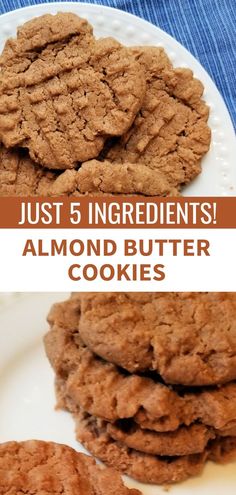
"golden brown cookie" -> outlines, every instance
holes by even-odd
[[[169,183],[165,175],[157,170],[151,170],[147,165],[128,163],[111,163],[107,161],[101,162],[97,160],[91,160],[82,164],[78,171],[73,170],[69,170],[60,175],[53,185],[52,190],[53,195],[63,194],[69,190],[72,194],[79,193],[83,194],[87,193],[114,194],[138,194],[148,196],[162,196],[175,195],[178,193],[176,189],[170,187]]]
[[[194,78],[191,70],[173,67],[163,49],[155,47],[136,47],[131,50],[146,71],[147,89],[145,99],[131,129],[123,136],[103,154],[108,160],[118,162],[142,163],[160,171],[165,174],[169,181],[170,186],[178,189],[192,180],[201,172],[201,159],[209,149],[211,133],[206,123],[208,116],[208,108],[202,99],[203,89],[202,83]]]
[[[59,171],[46,169],[35,163],[29,156],[26,150],[16,149],[8,149],[3,145],[0,144],[0,197],[5,197],[10,196],[14,197],[29,196],[57,196],[61,195],[70,196],[84,196],[89,192],[80,192],[78,181],[78,171],[74,170]],[[101,192],[98,187],[95,187],[95,176],[93,172],[93,178],[94,186],[93,191],[89,196],[100,195],[106,196],[106,193]],[[81,181],[81,189],[85,189],[83,186],[83,181]]]
[[[24,151],[14,150],[7,150],[4,146],[0,144],[0,196],[26,196],[51,195],[51,189],[58,176],[57,171],[49,171],[34,163]]]
[[[147,454],[129,448],[120,442],[112,439],[97,419],[84,413],[79,413],[76,420],[76,427],[77,439],[94,455],[108,465],[140,481],[148,483],[165,484],[178,482],[201,473],[207,459],[222,463],[228,462],[236,458],[236,437],[227,437],[209,442],[203,453],[186,456],[164,457]]]
[[[141,495],[139,491],[126,488],[117,472],[111,469],[98,467],[92,458],[83,454],[79,453],[67,446],[54,443],[35,440],[31,440],[23,442],[11,442],[0,444],[0,493],[3,495],[14,495],[18,494],[33,495],[39,495],[43,494],[52,495],[64,493],[68,495],[111,495],[115,493],[118,495]]]
[[[175,191],[170,191],[168,183],[165,177],[161,173],[149,170],[151,169],[145,165],[123,164],[110,164],[106,162],[102,163],[95,160],[83,163],[79,170],[69,170],[63,171],[49,170],[40,166],[31,160],[25,150],[15,149],[10,151],[0,144],[0,196],[56,196],[63,195],[70,196],[97,195],[101,196],[122,194],[161,195],[165,196],[175,194]]]
[[[236,437],[236,422],[228,428],[216,429],[197,422],[193,423],[188,426],[181,426],[173,431],[167,431],[161,432],[149,429],[144,429],[142,425],[138,425],[133,418],[125,419],[121,419],[113,423],[104,420],[100,418],[96,417],[97,422],[107,433],[113,440],[120,442],[127,447],[147,454],[163,456],[182,456],[195,454],[203,452],[210,440],[222,437]],[[57,395],[59,399],[57,406],[58,407],[71,412],[76,416],[80,411],[80,407],[74,403],[72,397],[66,394],[66,386],[64,380],[57,380]]]
[[[111,38],[95,40],[92,33],[92,29],[87,21],[69,13],[60,13],[54,16],[49,14],[31,20],[18,29],[17,38],[8,40],[0,58],[1,73],[0,88],[0,139],[6,147],[20,146],[28,148],[32,159],[41,165],[56,169],[74,168],[78,163],[98,156],[107,136],[119,136],[128,130],[141,106],[146,87],[144,70],[129,50]]]
[[[186,390],[183,394],[159,383],[154,385],[149,379],[136,375],[122,380],[117,380],[113,391],[112,386],[118,376],[107,371],[107,375],[103,375],[101,368],[97,367],[96,371],[89,366],[81,368],[78,366],[67,379],[58,376],[55,383],[58,408],[65,409],[75,414],[81,406],[88,412],[110,422],[131,419],[144,430],[160,433],[176,432],[183,425],[189,427],[196,423],[213,429],[220,436],[235,436],[236,422],[235,416],[236,394],[236,383],[231,383],[210,391],[204,390],[199,393],[192,393]],[[82,371],[90,373],[94,372],[94,376],[89,375],[87,379],[82,379]],[[98,380],[104,380],[99,387]],[[133,397],[127,394],[134,394]]]
[[[140,428],[133,420],[120,420],[115,423],[106,423],[105,426],[109,435],[115,440],[123,443],[128,447],[148,454],[166,456],[178,456],[189,455],[203,452],[209,441],[217,437],[236,436],[236,422],[233,428],[226,430],[216,430],[199,423],[195,423],[187,427],[183,425],[173,432],[157,432]]]
[[[84,342],[98,355],[132,372],[152,370],[160,374],[166,383],[200,386],[205,385],[216,385],[236,379],[236,293],[185,293],[181,292],[151,293],[85,293],[80,295],[81,301],[80,335]]]
[[[183,426],[172,432],[167,432],[159,433],[154,431],[142,429],[131,420],[121,420],[116,423],[106,423],[105,427],[111,438],[122,443],[128,447],[148,454],[164,456],[181,456],[199,453],[203,452],[210,440],[216,438],[216,431],[201,424],[195,424],[188,426],[190,427]]]
[[[192,390],[176,387],[169,387],[159,381],[146,376],[132,375],[110,363],[104,361],[92,353],[83,343],[80,338],[79,328],[80,316],[80,295],[76,294],[67,301],[53,305],[48,318],[51,328],[45,338],[45,346],[48,358],[56,374],[56,378],[58,406],[66,408],[73,412],[77,412],[77,406],[81,407],[92,415],[97,416],[107,421],[114,422],[120,419],[131,418],[143,428],[163,432],[174,431],[182,425],[188,426],[197,421],[202,424],[226,432],[235,427],[236,423],[236,383],[229,383],[219,388],[215,387]]]

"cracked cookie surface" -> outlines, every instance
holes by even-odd
[[[195,454],[203,452],[209,441],[217,436],[222,436],[221,431],[217,432],[200,424],[194,424],[188,427],[181,427],[173,432],[158,433],[154,431],[142,429],[136,425],[131,421],[129,425],[125,424],[121,420],[115,424],[107,423],[106,426],[107,433],[115,440],[122,443],[128,447],[148,454],[166,456],[181,456]],[[236,426],[234,430],[235,435],[231,435],[236,437]],[[223,436],[226,436],[224,432],[223,431]]]
[[[0,138],[6,147],[20,146],[28,148],[32,159],[41,165],[51,168],[60,169],[73,168],[78,163],[98,156],[108,136],[118,136],[127,131],[141,106],[146,86],[143,68],[129,50],[111,38],[95,40],[92,33],[92,29],[87,21],[69,13],[60,13],[54,16],[46,15],[28,22],[18,29],[17,38],[8,40],[0,58],[1,71],[0,86]]]
[[[221,429],[217,429],[210,427],[198,422],[190,424],[189,426],[179,426],[175,431],[166,431],[162,432],[149,429],[144,429],[142,424],[138,425],[136,422],[136,417],[127,419],[121,419],[114,422],[109,422],[95,416],[97,422],[112,439],[125,445],[127,448],[136,450],[146,454],[175,457],[176,456],[183,456],[202,453],[210,440],[231,436],[236,438],[236,421],[231,423],[231,426]],[[67,395],[65,382],[62,380],[57,382],[57,387],[58,407],[63,409],[69,411],[76,416],[80,411],[80,407],[73,402],[71,396]]]
[[[107,468],[103,469],[99,467],[91,457],[77,452],[71,448],[64,445],[36,440],[30,440],[23,442],[9,442],[4,444],[0,444],[0,493],[6,495],[13,495],[23,493],[27,495],[52,494],[66,493],[68,495],[112,495],[114,492],[120,495],[141,495],[139,491],[126,488],[117,472]]]
[[[7,150],[4,146],[0,144],[0,196],[26,196],[51,195],[51,189],[58,176],[58,172],[47,170],[33,162],[30,158],[24,151],[14,150]]]
[[[155,195],[160,196],[177,195],[177,190],[170,187],[165,175],[158,171],[152,170],[147,166],[142,164],[122,163],[111,163],[107,161],[101,162],[97,160],[92,160],[83,163],[78,171],[73,170],[69,170],[60,175],[53,185],[52,190],[52,195],[61,194],[70,189],[71,194],[99,193],[102,194],[138,194],[147,196],[151,196]]]
[[[145,371],[150,370],[159,373],[166,383],[198,386],[205,385],[216,385],[236,379],[236,293],[185,293],[181,292],[171,293],[129,293],[95,293],[81,294],[81,304],[80,335],[84,342],[99,356],[124,368],[130,372]]]
[[[151,171],[148,166],[137,164],[110,164],[107,162],[102,163],[98,161],[94,160],[83,163],[79,170],[69,170],[63,171],[49,170],[33,162],[26,152],[18,149],[10,150],[6,149],[3,145],[0,145],[0,196],[57,196],[62,195],[71,196],[96,195],[100,196],[125,194],[136,195],[161,195],[165,196],[175,194],[174,190],[170,191],[168,182],[164,176],[157,171]]]
[[[201,159],[209,149],[211,136],[210,130],[206,123],[208,118],[208,107],[202,99],[203,89],[202,83],[194,78],[191,70],[173,67],[163,49],[155,47],[137,47],[132,49],[133,53],[144,68],[146,73],[147,87],[146,95],[140,111],[128,132],[121,137],[116,144],[110,144],[110,149],[103,154],[108,160],[118,162],[143,163],[164,173],[169,181],[170,187],[178,188],[194,179],[201,171]]]

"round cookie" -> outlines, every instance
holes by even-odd
[[[88,22],[71,13],[60,13],[56,15],[48,14],[31,20],[18,29],[17,38],[8,40],[0,58],[1,73],[0,90],[0,139],[6,147],[20,146],[28,148],[32,159],[41,165],[51,168],[59,169],[74,168],[78,162],[97,157],[102,148],[107,137],[121,135],[129,128],[141,106],[146,88],[144,70],[129,50],[111,38],[95,40],[92,33],[92,29]]]
[[[120,442],[114,441],[95,418],[84,413],[80,413],[77,417],[76,422],[76,430],[77,438],[93,455],[97,457],[105,463],[138,480],[145,483],[168,484],[182,481],[190,477],[200,474],[204,466],[205,462],[209,459],[220,463],[224,463],[236,458],[236,437],[228,437],[210,442],[202,453],[179,457],[161,457],[143,453],[127,447]]]
[[[83,343],[80,338],[79,328],[80,318],[80,304],[81,294],[74,294],[69,300],[53,305],[48,317],[51,328],[44,340],[47,355],[56,374],[57,395],[59,407],[65,407],[73,412],[77,412],[77,405],[91,414],[111,422],[127,418],[133,418],[141,427],[159,432],[165,432],[174,431],[182,425],[190,426],[195,421],[219,430],[227,430],[236,425],[236,383],[230,383],[218,388],[202,389],[194,391],[177,387],[169,387],[157,380],[136,374],[130,375],[112,364],[104,361],[92,353]]]
[[[150,293],[85,293],[80,295],[81,301],[80,335],[84,342],[99,356],[124,368],[130,372],[141,372],[149,370],[159,373],[166,383],[198,386],[207,385],[218,385],[236,379],[236,293],[179,293]]]
[[[162,171],[168,179],[171,186],[178,189],[195,178],[201,171],[201,159],[209,149],[211,136],[210,130],[207,124],[209,109],[202,99],[203,87],[202,83],[193,77],[192,70],[180,68],[174,69],[163,49],[155,47],[136,47],[131,50],[145,70],[147,83],[147,91],[141,109],[136,118],[132,127],[115,144],[111,144],[108,148],[108,152],[103,154],[108,160],[116,162],[144,163],[155,169]]]
[[[35,440],[30,440],[23,442],[11,442],[0,444],[0,493],[7,495],[14,495],[19,493],[39,495],[44,493],[48,495],[58,493],[65,493],[68,495],[111,495],[115,493],[118,495],[141,495],[139,491],[126,488],[117,472],[107,468],[103,469],[96,465],[95,461],[90,457],[80,453],[67,446],[54,443]]]

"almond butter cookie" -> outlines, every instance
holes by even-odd
[[[68,495],[111,495],[115,493],[118,495],[141,495],[139,491],[134,489],[129,490],[124,485],[118,473],[112,469],[99,467],[92,458],[83,454],[79,453],[67,446],[51,442],[47,442],[36,440],[30,440],[23,442],[11,442],[0,444],[0,493],[6,495],[13,495],[23,493],[27,495],[55,494],[64,493]]]
[[[81,341],[79,327],[80,323],[80,302],[81,294],[74,294],[69,300],[53,305],[48,318],[51,328],[45,337],[45,346],[48,358],[56,374],[56,382],[58,406],[67,408],[72,412],[77,412],[77,407],[81,407],[92,415],[99,417],[110,422],[131,418],[143,428],[163,432],[175,431],[182,425],[188,426],[195,422],[226,432],[235,427],[236,423],[236,383],[232,382],[219,387],[192,389],[175,386],[171,387],[161,383],[157,376],[153,378],[136,374],[130,374],[112,364],[103,360],[91,352]]]
[[[18,29],[17,38],[8,40],[0,58],[1,73],[0,86],[0,139],[6,147],[20,146],[28,148],[32,159],[44,167],[58,169],[74,168],[78,163],[98,156],[107,137],[121,135],[128,130],[141,106],[145,93],[146,85],[144,71],[130,50],[111,38],[96,40],[93,36],[92,29],[88,22],[71,13],[60,13],[56,15],[48,14],[31,20]]]
[[[209,149],[211,138],[211,133],[207,123],[209,110],[202,97],[204,88],[201,82],[194,78],[191,70],[173,67],[164,50],[157,47],[133,47],[132,52],[143,67],[146,73],[147,89],[143,104],[131,128],[115,144],[111,144],[103,155],[112,162],[126,162],[147,164],[153,169],[157,169],[164,173],[169,181],[170,187],[180,189],[182,185],[189,183],[201,172],[201,159]]]
[[[26,196],[51,195],[51,190],[59,174],[55,171],[48,170],[34,163],[24,150],[9,150],[0,144],[0,196]]]
[[[186,456],[162,457],[144,453],[129,448],[122,443],[111,438],[111,437],[96,418],[88,415],[85,413],[81,413],[77,416],[76,425],[77,439],[94,455],[108,465],[140,481],[147,483],[166,484],[179,482],[201,473],[207,460],[209,459],[219,463],[224,463],[236,459],[236,437],[227,437],[210,441],[202,453]]]
[[[113,164],[111,165],[107,162],[102,163],[96,160],[84,162],[78,170],[71,170],[59,171],[47,169],[33,162],[25,150],[15,149],[7,149],[2,145],[0,145],[0,196],[50,196],[50,197],[62,195],[71,196],[95,195],[102,196],[123,194],[132,195],[160,195],[164,196],[176,194],[174,190],[170,191],[168,182],[161,172],[157,171],[152,171],[149,167],[139,164]]]

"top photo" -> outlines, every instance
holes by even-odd
[[[106,196],[129,195],[141,197],[194,196],[236,196],[236,145],[234,127],[233,89],[235,85],[233,50],[233,34],[230,42],[230,7],[218,1],[202,2],[195,0],[191,2],[123,2],[118,0],[95,3],[56,2],[30,5],[27,1],[3,1],[0,12],[0,196]]]

